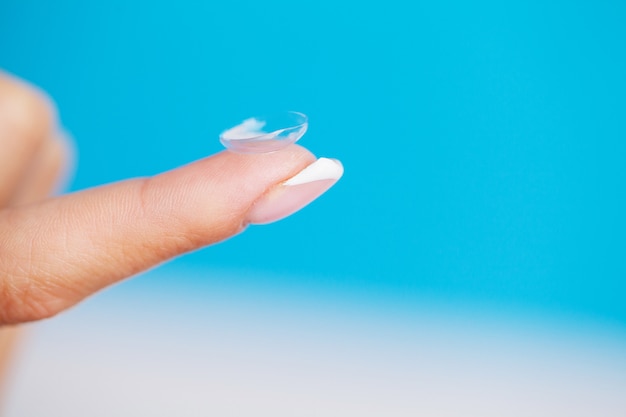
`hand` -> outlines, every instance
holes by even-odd
[[[276,153],[243,155],[226,151],[177,169],[149,178],[134,179],[54,198],[47,198],[67,161],[67,149],[57,131],[55,113],[50,101],[41,93],[10,76],[0,73],[0,208],[0,324],[13,324],[51,317],[105,287],[175,256],[225,239],[243,231],[248,224],[272,222],[297,211],[327,190],[339,179],[343,171],[339,161],[322,158],[317,160],[309,151],[294,145]]]

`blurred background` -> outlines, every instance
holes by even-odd
[[[347,173],[331,191],[302,212],[274,225],[252,228],[236,238],[186,256],[107,291],[58,318],[33,326],[14,372],[7,408],[8,416],[145,415],[413,415],[426,412],[439,415],[623,415],[626,411],[626,133],[626,3],[615,1],[424,2],[388,1],[153,1],[3,0],[0,4],[0,66],[44,88],[57,102],[63,124],[76,140],[79,158],[72,191],[131,177],[155,174],[221,150],[218,133],[244,118],[277,110],[298,110],[310,116],[310,129],[301,143],[320,156],[341,158]]]

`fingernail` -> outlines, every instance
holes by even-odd
[[[336,183],[343,174],[343,165],[337,160],[326,158],[320,158],[291,178],[273,188],[256,202],[248,213],[247,219],[250,224],[265,224],[274,222],[295,213],[316,199]]]

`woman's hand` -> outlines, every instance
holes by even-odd
[[[67,147],[58,132],[54,108],[42,93],[8,75],[0,73],[0,219],[0,325],[38,320],[52,316],[105,287],[175,256],[222,240],[241,232],[248,224],[272,222],[295,212],[323,193],[339,179],[343,171],[339,161],[322,158],[317,160],[309,151],[295,145],[273,154],[241,155],[226,151],[177,169],[149,178],[134,179],[54,198],[47,199],[68,161]]]

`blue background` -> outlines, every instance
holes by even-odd
[[[318,155],[341,158],[346,168],[345,176],[327,195],[299,214],[271,226],[252,228],[239,237],[176,260],[172,267],[205,266],[242,271],[232,286],[255,282],[267,289],[299,286],[331,295],[359,294],[406,306],[428,299],[516,308],[608,322],[626,329],[626,219],[626,76],[626,5],[617,1],[520,2],[298,1],[109,1],[105,2],[5,0],[0,4],[0,66],[47,89],[59,106],[62,120],[79,145],[80,159],[73,190],[131,177],[155,174],[221,150],[216,136],[234,120],[274,110],[291,109],[308,113],[312,124],[302,143]],[[170,281],[169,285],[197,285],[190,279]],[[253,272],[272,272],[274,278],[259,278]]]

